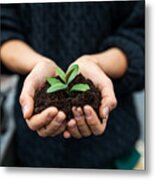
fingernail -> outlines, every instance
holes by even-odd
[[[86,113],[86,117],[89,118],[91,117],[91,112],[90,111],[86,111],[88,112],[84,112]]]
[[[68,122],[69,127],[75,127],[76,124],[74,120],[71,119],[69,123]]]
[[[57,119],[57,123],[61,124],[64,120],[65,119]]]
[[[24,116],[24,118],[29,109],[28,105],[24,105],[22,108],[23,114]]]
[[[48,122],[51,121],[52,117],[51,116],[47,116],[47,120]]]
[[[78,112],[75,116],[76,119],[80,119],[81,117],[81,116]]]
[[[107,117],[109,114],[109,108],[107,107],[106,106],[103,110],[103,117],[106,118],[107,118]]]

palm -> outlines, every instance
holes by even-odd
[[[101,105],[99,109],[100,115],[100,116],[103,120],[103,122],[101,123],[96,113],[92,108],[92,107],[87,105],[82,108],[80,107],[74,107],[72,110],[74,117],[74,119],[70,120],[68,123],[68,128],[64,133],[64,137],[68,137],[72,136],[73,137],[78,138],[89,136],[93,133],[95,135],[99,135],[103,133],[106,127],[106,122],[108,118],[109,111],[113,109],[116,105],[116,99],[114,94],[112,82],[111,81],[95,62],[92,61],[92,57],[91,59],[90,56],[83,56],[74,62],[74,63],[79,65],[80,71],[81,74],[87,78],[93,81],[94,85],[100,89],[102,97],[101,101]]]
[[[33,83],[32,88],[34,88],[34,90],[36,90],[45,83],[46,79],[46,77],[53,76],[55,76],[55,70],[53,66],[53,64],[47,63],[43,62],[45,63],[40,62],[42,63],[38,63],[29,75],[28,75],[27,79],[30,80],[28,79],[32,80]]]
[[[86,60],[88,61],[82,62],[81,59],[79,59],[76,61],[74,62],[79,65],[80,69],[80,73],[84,74],[82,75],[89,79],[93,81],[94,85],[100,89],[101,92],[102,90],[109,79],[104,73],[95,63],[91,61],[91,59]]]

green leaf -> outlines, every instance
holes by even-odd
[[[70,92],[75,91],[79,91],[84,92],[90,89],[90,88],[88,84],[84,84],[80,83],[75,85],[70,89]]]
[[[66,77],[65,73],[60,67],[56,67],[56,72],[61,79],[62,81],[66,83]]]
[[[58,83],[52,86],[47,89],[47,93],[51,93],[59,91],[67,88],[67,85],[66,85],[62,83]]]
[[[54,85],[58,83],[61,83],[61,81],[53,77],[47,77],[46,79],[49,84],[53,86]]]
[[[79,66],[76,64],[74,64],[70,66],[66,73],[66,77],[67,83],[68,85],[77,75],[79,70]]]

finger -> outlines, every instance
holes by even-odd
[[[42,129],[37,130],[38,135],[42,137],[46,137],[50,136],[53,137],[57,135],[58,135],[64,131],[66,127],[66,123],[65,122],[60,126],[62,127],[58,128],[56,132],[51,134],[46,132],[47,131],[43,131],[47,128],[40,128]]]
[[[110,112],[117,106],[117,101],[115,97],[107,97],[109,96],[105,97],[102,99],[101,104],[99,108],[99,113],[101,118],[107,118],[108,117]]]
[[[47,109],[40,113],[36,115],[32,116],[32,118],[28,119],[26,119],[26,121],[30,129],[35,131],[36,130],[37,130],[48,124],[57,114],[58,112],[57,108],[53,107],[51,107]]]
[[[84,110],[85,116],[87,123],[89,126],[91,130],[94,135],[101,135],[104,131],[105,127],[105,123],[103,124],[102,125],[97,115],[94,110],[93,110],[91,106],[87,105],[85,107],[84,105]]]
[[[22,108],[23,115],[25,119],[30,118],[33,112],[34,104],[34,100],[33,100],[35,92],[35,90],[34,90],[32,82],[28,80],[25,80],[21,94],[19,100],[20,104]]]
[[[74,119],[71,119],[68,123],[67,127],[68,125],[68,130],[70,133],[72,137],[79,139],[82,137],[77,127],[76,122]]]
[[[83,111],[79,106],[78,108],[74,107],[73,106],[72,110],[74,117],[76,121],[76,123],[80,132],[82,136],[87,137],[91,135],[91,132],[85,120],[84,113],[83,115]]]
[[[110,111],[115,108],[117,104],[117,100],[115,96],[113,85],[111,82],[112,81],[108,82],[104,88],[103,88],[101,92],[102,96],[102,103],[105,107],[107,105],[109,107]]]
[[[59,111],[57,115],[52,119],[51,120],[51,121],[47,126],[43,127],[39,130],[38,129],[39,135],[40,135],[44,137],[48,136],[52,136],[52,135],[54,136],[56,132],[63,124],[66,117],[64,113],[61,111]]]
[[[64,138],[67,139],[71,138],[71,135],[69,131],[67,130],[65,130],[63,134]]]
[[[53,137],[62,133],[62,131],[63,133],[66,127],[66,122],[64,122],[61,126],[61,127],[57,129],[57,131],[53,134],[50,136]]]
[[[99,108],[99,113],[101,118],[104,119],[108,119],[110,111],[108,106],[107,105],[105,106],[101,104]]]
[[[110,111],[112,111],[117,105],[117,99],[116,99],[112,83],[109,80],[106,84],[101,90],[102,99],[100,108],[99,110],[101,118],[106,118],[106,116],[108,116]]]

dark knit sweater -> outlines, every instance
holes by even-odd
[[[18,86],[18,91],[15,106],[15,116],[17,127],[16,133],[17,147],[17,157],[21,166],[65,167],[104,168],[106,164],[114,160],[127,153],[133,147],[139,136],[139,126],[132,97],[133,92],[144,88],[144,2],[131,1],[119,2],[115,2],[108,2],[58,3],[14,4],[1,5],[1,44],[11,39],[20,39],[28,43],[34,50],[43,55],[55,60],[58,65],[65,69],[67,68],[69,64],[82,55],[96,53],[103,51],[111,47],[117,47],[124,51],[128,58],[128,69],[125,75],[120,79],[113,81],[116,94],[118,101],[118,106],[110,115],[106,131],[103,135],[97,137],[93,136],[78,140],[73,138],[66,140],[60,135],[53,138],[40,138],[37,133],[30,130],[23,119],[18,99],[22,87],[23,81],[25,77],[21,76]],[[7,69],[2,65],[2,72]]]

